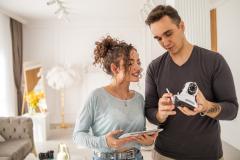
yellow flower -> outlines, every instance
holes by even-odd
[[[44,98],[44,93],[42,91],[38,92],[32,91],[28,93],[25,97],[25,98],[29,105],[29,107],[33,107],[31,108],[35,110],[38,108],[38,104],[41,99]]]

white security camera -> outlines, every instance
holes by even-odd
[[[193,110],[194,108],[198,107],[196,100],[196,96],[198,91],[198,87],[196,82],[189,82],[185,83],[184,87],[181,93],[173,96],[172,99],[173,102],[175,106],[184,106],[189,108]]]

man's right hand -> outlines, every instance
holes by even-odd
[[[172,102],[171,99],[172,96],[174,96],[170,93],[164,93],[162,97],[159,99],[158,106],[158,111],[156,115],[156,117],[160,123],[161,123],[165,122],[168,116],[171,115],[175,115],[176,113],[176,111],[172,111],[176,108],[175,107]]]
[[[115,130],[113,131],[112,131],[108,133],[107,132],[106,139],[108,147],[118,149],[120,148],[125,144],[131,141],[133,141],[136,139],[132,137],[129,137],[118,139],[114,137],[116,135],[123,132],[122,130]]]

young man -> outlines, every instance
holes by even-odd
[[[149,25],[151,31],[154,37],[167,52],[151,62],[148,68],[146,77],[145,110],[146,116],[151,123],[155,124],[164,129],[158,136],[155,143],[155,149],[153,153],[153,159],[158,160],[162,159],[166,160],[170,159],[193,160],[217,160],[223,158],[222,146],[220,136],[220,127],[219,120],[232,120],[236,117],[238,110],[238,106],[232,74],[227,63],[221,55],[212,51],[199,47],[188,42],[184,34],[185,27],[183,22],[175,9],[170,6],[159,5],[151,11],[146,20],[146,24]],[[185,106],[175,106],[171,100],[171,97],[181,91],[186,82],[196,82],[198,86],[199,90],[196,97],[198,107],[192,110]],[[165,93],[167,87],[171,93]]]

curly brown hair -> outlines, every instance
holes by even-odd
[[[104,38],[100,41],[95,42],[96,47],[94,50],[94,60],[93,64],[99,64],[107,74],[112,75],[111,66],[112,62],[114,64],[118,67],[120,66],[120,60],[123,59],[125,70],[126,72],[129,67],[129,63],[130,53],[132,49],[133,49],[137,50],[130,44],[125,43],[127,42],[117,40],[117,39],[110,37],[112,36],[106,36],[108,37]]]

